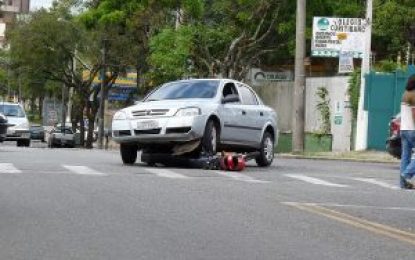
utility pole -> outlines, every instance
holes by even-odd
[[[367,25],[365,31],[365,46],[363,58],[362,62],[361,75],[361,84],[359,100],[358,109],[357,121],[356,138],[355,150],[365,150],[367,147],[368,123],[368,112],[364,110],[365,81],[365,75],[370,72],[370,63],[371,43],[372,21],[373,0],[367,0],[367,4],[366,19]]]
[[[106,70],[106,51],[107,53],[106,46],[106,41],[104,38],[103,42],[102,53],[102,58],[103,68],[101,74],[100,98],[100,101],[98,115],[98,147],[99,149],[103,149],[104,126],[104,121],[105,101],[105,90]]]
[[[294,88],[293,103],[294,107],[293,114],[293,122],[292,126],[293,132],[292,137],[293,153],[300,153],[304,151],[304,142],[305,108],[305,94],[304,96],[305,88],[305,68],[304,64],[305,54],[305,32],[306,4],[306,0],[297,0],[296,28],[296,40],[295,63],[295,79]]]

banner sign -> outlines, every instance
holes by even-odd
[[[250,72],[251,76],[250,75],[252,83],[254,86],[258,86],[262,85],[267,82],[286,81],[291,81],[295,78],[294,77],[292,72],[288,70],[280,71],[262,71],[261,69],[257,68],[252,68]]]
[[[339,57],[339,66],[338,73],[350,73],[354,71],[353,56],[353,52],[349,51],[341,51]]]
[[[365,33],[367,25],[366,19],[356,18],[339,18],[313,17],[313,31],[311,53],[313,57],[339,57],[340,51],[346,51],[351,52],[354,58],[363,58]]]

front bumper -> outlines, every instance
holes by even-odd
[[[114,120],[112,123],[112,136],[114,141],[120,143],[125,143],[148,144],[152,143],[156,144],[183,143],[199,139],[203,137],[205,127],[207,119],[207,116],[203,115],[198,116],[180,117],[175,116],[171,117],[158,117],[138,119],[120,120]],[[156,128],[143,130],[138,128],[137,125],[145,121],[155,121],[158,127]]]
[[[10,141],[25,140],[30,139],[30,134],[29,130],[17,130],[9,131],[8,129],[5,139],[6,141]]]

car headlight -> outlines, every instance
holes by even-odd
[[[176,112],[175,116],[196,116],[201,114],[201,112],[200,108],[194,107],[187,107],[189,108],[184,108],[180,109]]]
[[[127,114],[123,111],[119,111],[115,113],[113,117],[113,120],[126,120],[127,118]]]

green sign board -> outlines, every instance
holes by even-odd
[[[341,115],[335,115],[334,117],[334,121],[335,125],[341,125],[343,120],[343,116]]]

